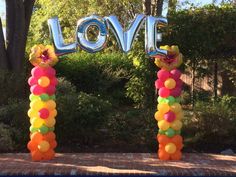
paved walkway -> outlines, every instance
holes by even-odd
[[[7,154],[0,154],[0,175],[82,175],[106,175],[110,174],[117,175],[133,175],[131,174],[140,175],[189,175],[187,176],[194,175],[215,175],[229,175],[236,176],[236,156],[228,156],[209,154],[199,154],[195,153],[193,154],[185,153],[182,161],[161,161],[157,159],[156,154],[142,153],[88,153],[66,154],[57,154],[55,160],[40,162],[32,162],[30,159],[29,154],[21,153],[16,154],[12,153]]]

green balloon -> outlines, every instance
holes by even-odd
[[[30,94],[29,98],[31,102],[32,101],[37,100],[39,97],[33,94]]]
[[[42,94],[41,93],[40,98],[42,101],[46,101],[50,99],[49,95],[47,94]]]
[[[163,98],[159,96],[158,99],[158,103],[161,103],[165,101],[165,98]]]
[[[43,134],[46,134],[49,130],[49,128],[47,126],[43,125],[39,128],[39,132]]]
[[[181,101],[181,97],[177,97],[176,100],[176,102],[180,103]]]
[[[165,135],[169,137],[173,137],[175,135],[175,131],[171,128],[169,128],[165,133]]]
[[[174,132],[179,135],[180,133],[181,135],[181,130],[178,130]]]
[[[55,94],[54,94],[50,96],[50,99],[56,100],[56,98]]]
[[[160,129],[159,130],[159,134],[165,134],[165,131],[164,131]]]
[[[55,129],[55,127],[49,127],[49,131],[54,131]]]
[[[169,96],[167,99],[167,103],[170,105],[174,104],[176,100],[173,96]]]
[[[32,126],[30,126],[30,129],[29,129],[31,133],[33,133],[37,131],[37,128],[35,128]]]

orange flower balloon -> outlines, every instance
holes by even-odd
[[[54,66],[58,61],[58,59],[54,51],[54,49],[51,45],[47,45],[45,46],[41,44],[40,45],[36,45],[32,47],[29,60],[30,61],[32,65],[36,66],[45,67],[50,66]]]

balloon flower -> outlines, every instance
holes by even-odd
[[[29,98],[30,100],[30,108],[28,112],[28,117],[29,115],[31,125],[30,128],[30,140],[27,146],[31,153],[32,160],[35,161],[48,160],[52,159],[55,155],[54,148],[57,146],[56,137],[54,133],[54,127],[56,122],[55,118],[57,114],[55,99],[55,94],[57,82],[56,73],[55,69],[51,68],[58,62],[58,59],[54,52],[53,47],[48,45],[46,46],[41,45],[37,45],[32,47],[30,56],[29,60],[34,67],[31,71],[31,76],[28,80],[28,84],[30,85],[30,89],[31,93]]]
[[[180,99],[182,82],[180,78],[181,72],[176,68],[181,65],[182,61],[182,55],[179,51],[178,46],[169,46],[167,45],[159,47],[168,51],[166,56],[159,55],[155,56],[155,63],[160,69],[157,74],[158,79],[155,82],[155,86],[158,91],[159,96],[158,99],[157,111],[155,114],[155,118],[158,122],[159,131],[157,136],[157,140],[159,144],[158,157],[162,160],[177,160],[181,159],[182,153],[181,155],[181,150],[183,146],[183,140],[181,136],[180,136],[182,125],[181,119],[183,118],[183,114],[181,106],[179,103]]]

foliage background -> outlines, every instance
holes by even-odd
[[[96,152],[108,151],[125,152],[155,152],[157,147],[156,140],[157,126],[153,116],[156,109],[156,95],[154,85],[157,69],[151,60],[145,55],[144,46],[144,34],[142,30],[135,43],[133,49],[128,55],[120,53],[114,36],[110,33],[108,47],[98,54],[89,54],[82,51],[61,57],[56,67],[60,83],[57,90],[57,105],[58,112],[56,129],[57,139],[59,144],[58,151],[73,152],[91,151]],[[184,90],[182,96],[182,104],[185,112],[184,125],[182,134],[185,138],[185,146],[184,151],[217,152],[227,148],[236,149],[234,138],[236,134],[236,128],[235,107],[236,99],[235,95],[236,61],[236,9],[234,4],[223,4],[219,6],[210,5],[198,8],[193,6],[188,9],[170,9],[168,16],[169,23],[168,28],[163,29],[163,44],[177,44],[185,57],[181,70],[192,77],[192,85],[184,85]],[[95,12],[101,16],[115,14],[123,25],[127,26],[134,17],[134,13],[142,13],[142,1],[126,0],[119,1],[103,0],[98,1],[92,0],[82,1],[37,0],[35,6],[28,37],[27,53],[32,45],[40,43],[47,44],[51,42],[47,25],[47,18],[58,15],[66,42],[74,42],[75,26],[78,19],[91,14]],[[22,73],[22,76],[7,73],[9,80],[4,77],[0,78],[0,93],[4,93],[0,102],[0,141],[5,143],[0,145],[0,152],[15,151],[26,151],[25,145],[28,141],[29,123],[27,116],[29,88],[26,84],[21,87],[22,95],[17,95],[15,91],[19,82],[26,83],[30,73],[30,65],[26,64],[26,73]],[[195,90],[194,79],[203,76],[213,77],[212,92],[206,92],[202,90]],[[218,88],[217,75],[225,76],[222,88],[222,95],[213,95]]]

